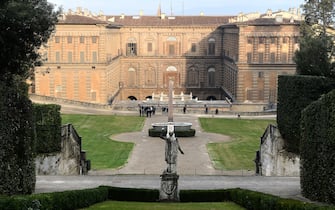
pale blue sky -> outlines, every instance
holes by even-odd
[[[80,6],[89,10],[93,13],[98,13],[102,10],[105,15],[119,15],[123,13],[127,15],[138,15],[142,10],[144,15],[156,15],[159,4],[161,4],[161,10],[168,15],[172,14],[175,15],[198,15],[202,12],[206,15],[236,15],[241,12],[245,13],[256,12],[265,13],[267,9],[272,9],[272,11],[287,10],[290,8],[298,8],[306,1],[302,0],[47,0],[50,2],[63,7],[64,11],[70,9],[74,10],[79,6]]]

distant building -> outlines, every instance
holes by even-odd
[[[37,68],[35,72],[33,93],[35,94],[85,102],[107,104],[114,100],[144,100],[153,94],[167,93],[168,81],[174,80],[174,93],[189,93],[201,100],[212,99],[220,100],[230,98],[233,102],[244,103],[276,103],[277,97],[277,76],[281,74],[293,74],[295,70],[295,65],[291,59],[298,46],[300,15],[295,11],[273,13],[269,11],[263,15],[257,13],[246,15],[240,14],[236,16],[168,16],[162,13],[156,16],[130,16],[122,15],[116,16],[92,15],[88,10],[83,11],[79,8],[76,12],[71,11],[62,15],[56,27],[56,32],[50,39],[46,48],[40,49],[46,61],[43,66]]]

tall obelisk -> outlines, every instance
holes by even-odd
[[[174,82],[173,80],[169,80],[169,88],[168,103],[168,122],[173,122],[173,88]]]

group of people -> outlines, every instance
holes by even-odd
[[[140,116],[152,117],[150,116],[155,115],[155,110],[157,109],[153,106],[145,106],[139,105],[139,112]]]

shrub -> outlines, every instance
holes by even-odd
[[[61,152],[61,118],[60,111],[61,107],[59,105],[49,104],[48,105],[42,104],[34,104],[33,107],[34,115],[34,119],[36,131],[36,153],[44,153]]]
[[[33,208],[31,209],[49,210],[53,209],[58,210],[70,210],[82,208],[87,207],[96,203],[104,201],[108,199],[108,187],[99,187],[92,189],[78,190],[59,192],[38,194],[26,196],[16,196],[0,197],[0,209],[5,210],[17,210],[26,209]]]
[[[311,76],[297,76],[281,75],[278,79],[278,98],[277,121],[278,127],[282,136],[285,141],[285,147],[287,151],[299,154],[300,136],[300,125],[301,111],[311,103],[321,97],[321,95],[326,93],[335,88],[335,80],[323,77]]]
[[[308,106],[302,113],[301,130],[301,180],[302,194],[309,199],[335,204],[335,163],[335,89],[333,91],[322,97],[317,101]]]
[[[0,137],[1,141],[0,148],[0,194],[5,194],[9,195],[16,194],[29,194],[34,191],[35,183],[35,164],[33,159],[34,147],[34,134],[32,112],[32,104],[28,97],[27,90],[27,84],[20,79],[20,77],[15,76],[7,81],[0,84]]]

